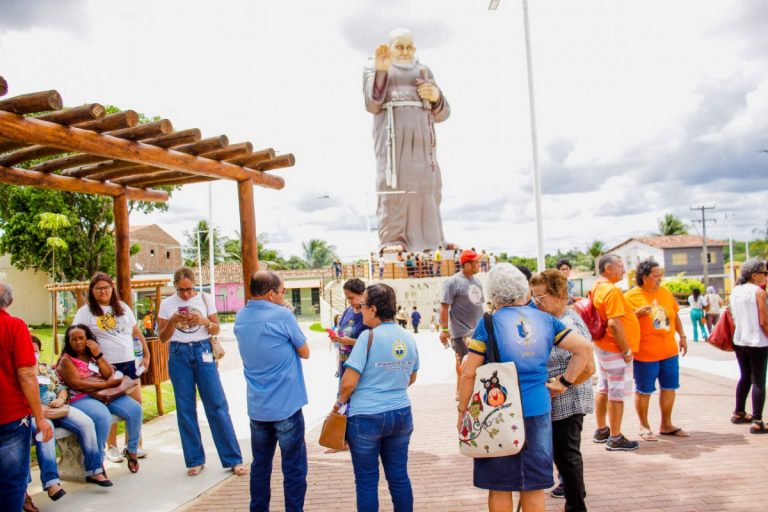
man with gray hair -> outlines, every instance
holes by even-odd
[[[0,282],[0,398],[0,471],[0,510],[16,511],[22,509],[26,489],[30,463],[30,445],[32,430],[29,416],[35,416],[38,434],[42,441],[49,441],[53,435],[52,425],[43,416],[35,367],[37,361],[28,328],[22,320],[11,316],[7,311],[13,301],[13,290],[9,284]]]
[[[606,449],[610,451],[630,451],[639,448],[638,442],[626,439],[621,432],[624,404],[624,399],[632,394],[633,382],[633,353],[639,351],[640,335],[640,327],[632,306],[615,284],[623,278],[625,272],[624,265],[620,257],[614,254],[608,254],[601,257],[598,263],[598,270],[601,276],[591,290],[590,296],[600,318],[607,323],[605,334],[601,339],[594,340],[596,354],[598,361],[598,383],[595,398],[595,414],[597,427],[592,440],[597,443],[606,443]]]
[[[250,421],[252,455],[250,488],[251,494],[251,511],[265,512],[269,511],[271,471],[276,445],[280,446],[284,484],[285,511],[292,512],[302,511],[307,487],[306,479],[308,468],[305,440],[305,426],[302,408],[308,403],[306,387],[300,358],[307,359],[309,355],[309,346],[293,314],[284,306],[285,284],[277,273],[265,270],[254,273],[250,281],[251,300],[236,315],[234,330],[243,364],[247,390],[248,413]]]

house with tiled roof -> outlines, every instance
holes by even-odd
[[[665,271],[665,276],[671,276],[684,272],[687,278],[702,279],[704,274],[703,237],[694,235],[676,235],[672,236],[654,236],[632,237],[604,252],[619,255],[625,263],[625,267],[628,272],[635,269],[639,261],[652,257]],[[725,291],[725,281],[726,275],[723,249],[727,242],[707,237],[707,253],[709,284],[722,293]]]
[[[181,244],[157,224],[143,225],[130,226],[130,245],[138,244],[140,248],[139,252],[130,257],[131,270],[135,275],[152,274],[171,274],[182,265]]]
[[[319,314],[321,280],[323,273],[327,273],[327,269],[308,269],[306,270],[284,271],[276,271],[284,280],[286,291],[285,298],[293,305],[295,314],[299,316],[313,316]],[[215,264],[214,275],[216,306],[219,311],[237,311],[245,305],[242,266],[238,261]],[[202,269],[194,268],[197,283],[201,283],[204,289],[210,289],[210,270],[206,264]],[[265,262],[260,262],[259,269],[267,269]]]

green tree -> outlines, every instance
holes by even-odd
[[[688,235],[687,225],[679,218],[672,214],[666,214],[663,218],[659,220],[658,227],[658,231],[657,235],[665,236],[682,235]]]
[[[70,223],[68,219],[65,215],[47,212],[38,214],[39,219],[38,228],[45,232],[51,232],[52,236],[47,237],[46,244],[52,257],[51,270],[50,274],[57,280],[58,275],[56,271],[56,249],[64,250],[68,249],[68,245],[65,240],[57,236],[57,231],[70,227]],[[43,261],[46,259],[44,255]]]
[[[304,261],[308,264],[309,268],[322,268],[330,266],[333,261],[337,258],[335,246],[329,245],[326,241],[319,239],[311,239],[307,242],[302,242],[303,256]]]
[[[592,260],[592,267],[594,275],[597,275],[597,270],[598,260],[599,256],[603,254],[605,250],[605,244],[601,241],[596,240],[591,243],[587,248],[587,252],[590,256]]]

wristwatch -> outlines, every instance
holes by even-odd
[[[559,378],[559,382],[564,386],[567,388],[571,388],[573,385],[573,383],[572,383],[565,378],[562,374]]]

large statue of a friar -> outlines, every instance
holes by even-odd
[[[398,28],[389,34],[389,44],[380,45],[364,70],[364,90],[366,109],[374,115],[373,135],[377,166],[376,181],[377,207],[380,247],[413,251],[433,249],[445,244],[440,210],[442,182],[440,169],[436,159],[436,143],[434,123],[446,120],[450,114],[449,104],[435,82],[431,71],[415,59],[415,49],[412,32]]]

